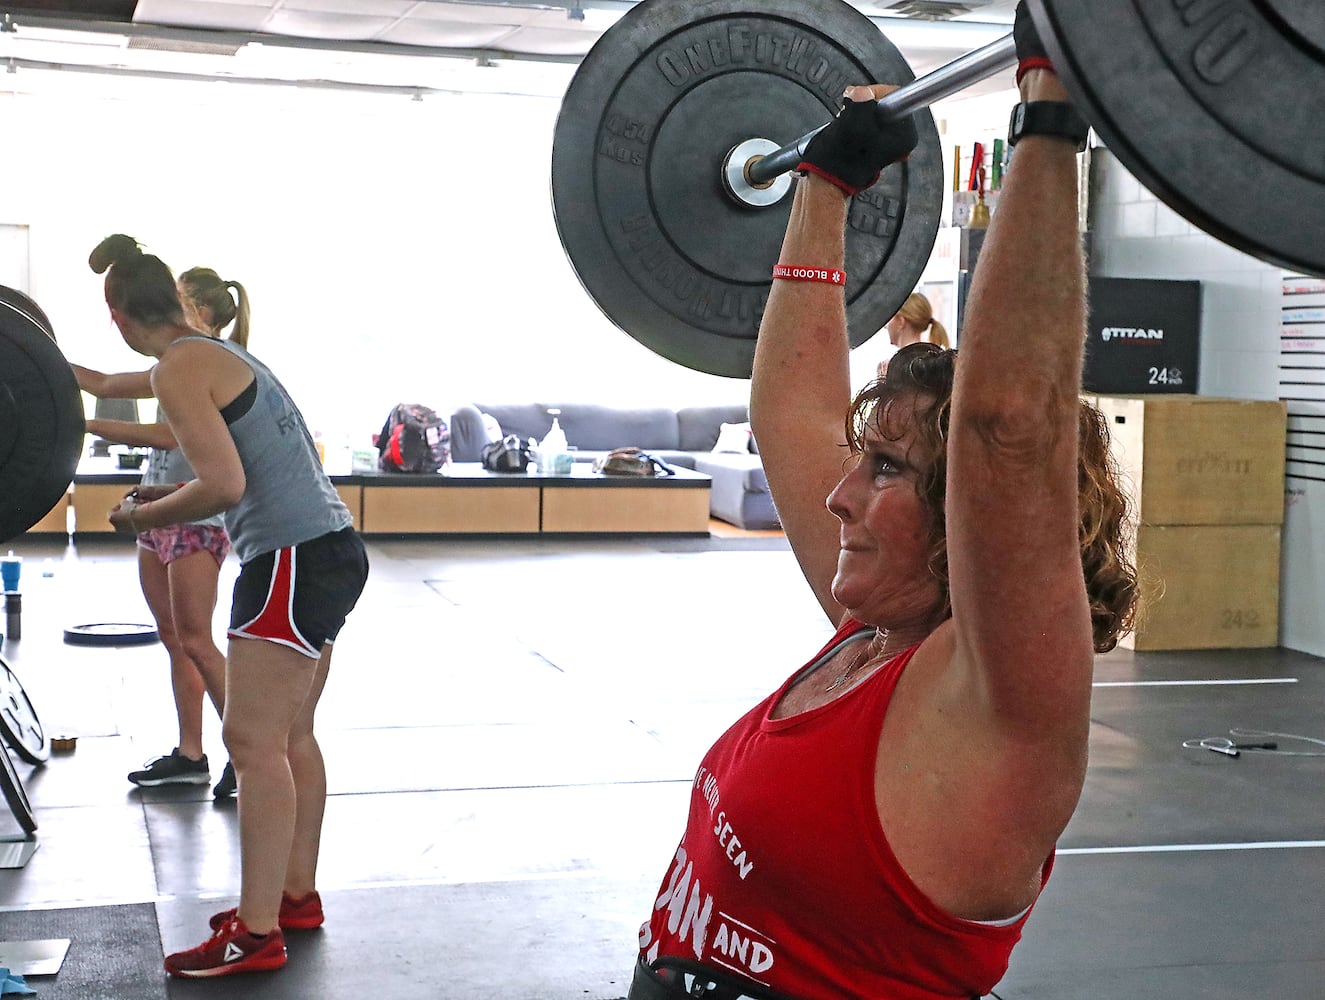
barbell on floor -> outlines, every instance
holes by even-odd
[[[1008,36],[919,80],[871,20],[840,0],[643,0],[604,33],[580,65],[565,95],[554,135],[552,178],[554,216],[571,264],[585,289],[611,321],[650,349],[685,366],[722,376],[749,377],[758,327],[789,210],[785,196],[805,142],[835,113],[848,83],[889,82],[904,85],[879,103],[891,116],[918,112],[1012,64],[1016,53]],[[1037,27],[1074,101],[1113,154],[1160,199],[1196,226],[1237,249],[1298,272],[1325,274],[1325,133],[1316,128],[1325,94],[1325,28],[1314,0],[1030,0]],[[919,281],[931,252],[942,204],[944,173],[932,116],[924,113],[916,152],[852,202],[847,240],[849,343],[857,347],[884,325]],[[806,130],[801,138],[784,146],[769,137]]]

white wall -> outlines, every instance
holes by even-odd
[[[124,371],[146,365],[127,349],[109,323],[100,280],[85,265],[89,251],[106,234],[125,231],[178,270],[202,264],[246,285],[253,303],[252,349],[285,381],[314,428],[366,442],[396,401],[420,401],[443,411],[459,400],[594,400],[611,405],[741,402],[748,397],[748,382],[694,372],[654,356],[604,318],[579,284],[556,236],[549,191],[551,139],[559,102],[548,98],[475,95],[425,98],[266,89],[217,84],[161,83],[130,89],[96,78],[64,95],[0,94],[0,122],[14,152],[3,166],[7,196],[0,222],[31,225],[31,293],[50,316],[67,357],[93,367]]]
[[[1280,345],[1285,279],[1283,270],[1234,250],[1193,227],[1154,197],[1108,152],[1098,148],[1094,153],[1090,199],[1094,246],[1092,271],[1107,276],[1201,280],[1203,292],[1199,395],[1252,399],[1280,399]],[[1290,462],[1282,543],[1280,595],[1280,645],[1325,657],[1325,545],[1325,484],[1294,475],[1301,471]],[[1290,415],[1289,444],[1294,442],[1294,422]],[[1290,414],[1303,405],[1289,403]]]
[[[550,149],[560,98],[497,94],[409,97],[226,84],[54,75],[30,93],[20,85],[32,77],[24,71],[0,82],[0,122],[6,136],[22,137],[22,151],[3,166],[8,197],[0,221],[31,226],[31,293],[51,317],[62,347],[71,360],[96,368],[127,371],[147,364],[125,348],[108,320],[99,279],[85,267],[89,250],[110,232],[130,233],[177,270],[205,265],[247,285],[253,301],[253,350],[285,380],[310,422],[334,443],[344,434],[364,443],[397,401],[419,401],[444,411],[460,400],[598,401],[609,405],[735,403],[748,399],[748,382],[694,372],[653,355],[605,318],[579,284],[559,241],[550,207]],[[951,144],[995,134],[1014,99],[1010,94],[936,106],[950,167]],[[863,384],[886,349],[886,332],[852,352],[853,381]]]
[[[1201,280],[1202,288],[1199,395],[1254,399],[1278,399],[1279,330],[1282,287],[1282,270],[1229,247],[1197,229],[1153,196],[1105,149],[1092,150],[1091,225],[1094,240],[1092,271],[1103,276]]]

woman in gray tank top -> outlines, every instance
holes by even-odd
[[[166,956],[165,969],[173,976],[206,977],[281,968],[287,960],[283,929],[318,927],[324,918],[315,882],[326,791],[325,768],[313,729],[314,710],[327,679],[332,643],[367,580],[367,559],[349,513],[323,471],[305,421],[277,378],[241,346],[202,336],[187,323],[168,267],[129,237],[117,234],[99,244],[88,261],[96,273],[107,272],[105,291],[112,318],[130,348],[159,360],[151,375],[152,389],[197,477],[180,487],[145,487],[116,506],[109,518],[118,531],[130,532],[222,514],[242,567],[233,594],[227,654],[223,736],[238,777],[240,804],[241,890],[238,906],[211,917],[212,936],[197,947]]]
[[[139,583],[168,656],[178,727],[178,743],[171,753],[156,757],[128,775],[129,782],[144,787],[177,784],[208,784],[211,776],[203,744],[204,693],[208,694],[220,718],[224,709],[225,658],[213,639],[213,615],[217,601],[219,569],[231,547],[220,514],[199,520],[138,533]],[[190,324],[216,338],[233,324],[229,339],[247,347],[249,327],[248,293],[239,283],[223,281],[212,269],[194,268],[182,274],[176,284]],[[154,424],[90,418],[87,430],[110,442],[151,449],[141,482],[144,487],[192,481],[194,474],[168,425],[159,415]],[[109,374],[72,365],[80,388],[98,398],[151,399],[150,370]],[[237,788],[233,766],[227,761],[212,792],[217,799],[233,795]]]

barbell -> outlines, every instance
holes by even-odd
[[[566,92],[554,133],[552,184],[554,217],[572,268],[591,298],[613,323],[656,353],[696,370],[729,377],[749,377],[758,327],[789,213],[790,176],[807,142],[837,110],[846,83],[886,82],[904,85],[878,103],[889,117],[916,113],[921,138],[914,154],[852,200],[847,235],[847,331],[853,348],[872,337],[900,307],[927,267],[941,213],[945,172],[929,105],[1015,63],[1010,35],[918,80],[871,20],[841,0],[642,0],[601,36],[578,68]],[[1028,0],[1037,28],[1073,100],[1109,150],[1157,197],[1208,234],[1246,253],[1302,273],[1325,274],[1325,131],[1317,127],[1325,104],[1325,26],[1317,0]],[[785,145],[778,137],[806,133]]]
[[[916,114],[920,141],[912,155],[851,201],[847,233],[847,314],[851,346],[866,342],[894,314],[922,276],[939,226],[945,171],[929,105],[1011,65],[1016,55],[1007,37],[920,79],[872,21],[842,0],[642,0],[601,36],[574,73],[554,129],[551,188],[556,225],[576,276],[607,317],[644,346],[686,367],[726,377],[749,377],[757,332],[787,220],[792,171],[806,142],[837,110],[845,85],[876,81],[903,85],[879,104],[886,115]],[[1325,275],[1325,130],[1317,128],[1325,102],[1325,27],[1317,0],[1028,0],[1037,28],[1075,103],[1113,154],[1160,199],[1203,231],[1249,254],[1301,273]],[[85,430],[81,394],[44,313],[25,294],[0,287],[0,542],[21,534],[47,513],[73,480]]]

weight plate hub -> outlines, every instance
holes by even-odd
[[[49,512],[67,490],[76,470],[85,432],[82,397],[71,369],[52,338],[31,316],[0,296],[0,542],[23,533]]]
[[[790,197],[766,209],[740,205],[724,190],[723,161],[736,144],[760,138],[786,145],[833,118],[847,84],[877,81],[904,84],[915,77],[905,60],[869,19],[839,0],[808,4],[801,0],[643,0],[602,36],[579,66],[563,101],[554,136],[552,171],[553,206],[559,233],[578,278],[609,319],[649,349],[687,367],[723,376],[749,378],[755,341],[789,215]],[[921,143],[907,162],[888,168],[879,184],[852,200],[847,242],[847,300],[850,341],[854,347],[878,332],[914,288],[932,250],[942,204],[944,167],[931,115],[917,115]]]
[[[1228,244],[1267,261],[1308,274],[1325,274],[1325,131],[1320,128],[1321,95],[1325,93],[1325,29],[1319,0],[1031,0],[1032,11],[1056,66],[1084,112],[1111,151],[1153,193],[1189,221]]]

